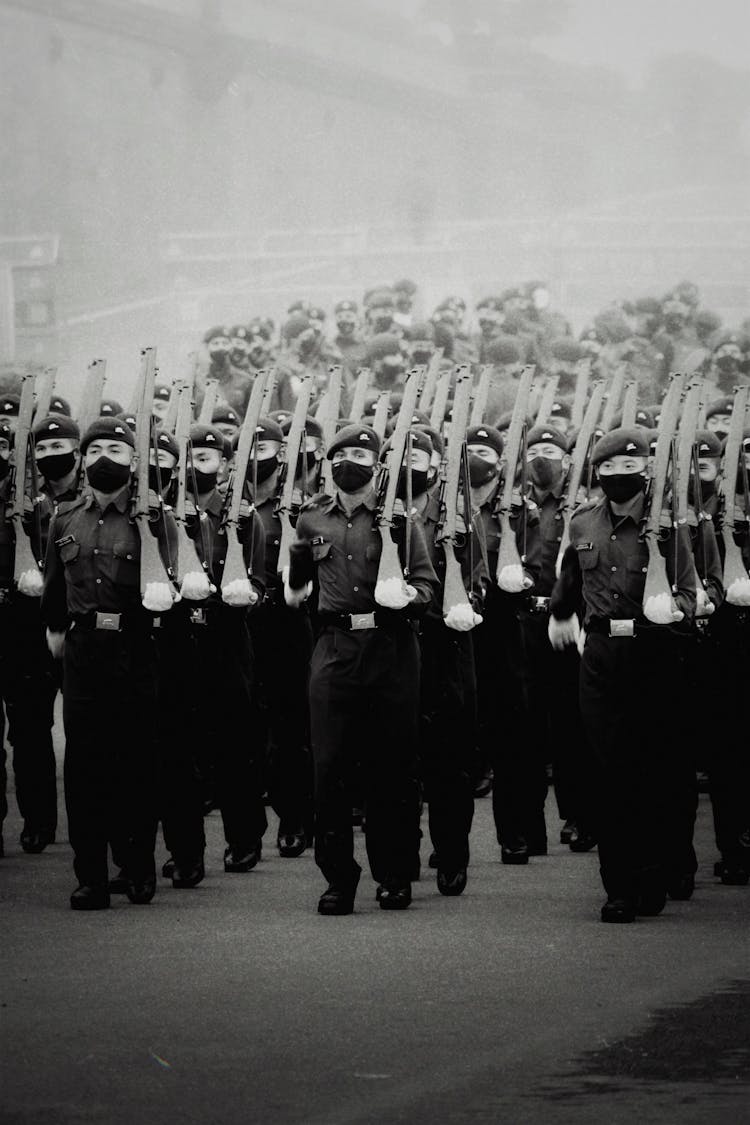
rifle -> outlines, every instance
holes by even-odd
[[[22,382],[18,419],[15,433],[11,512],[15,541],[13,578],[18,588],[23,577],[23,591],[30,596],[40,596],[42,586],[40,574],[41,560],[35,556],[30,538],[24,526],[26,502],[26,486],[31,428],[34,405],[34,373],[28,372],[21,376]],[[38,497],[34,496],[32,503],[37,504]],[[25,574],[29,576],[30,581],[24,578]]]
[[[354,392],[350,412],[351,420],[356,423],[360,421],[364,414],[364,406],[371,374],[371,369],[367,367],[363,367],[358,370]]]
[[[213,414],[216,406],[218,395],[218,380],[211,378],[206,380],[204,395],[198,419],[199,424],[206,425],[211,425]]]
[[[493,367],[490,363],[481,366],[468,424],[473,427],[479,425],[483,422],[487,404]],[[453,424],[452,418],[451,429]]]
[[[441,347],[435,349],[430,358],[425,379],[418,398],[417,407],[421,412],[426,413],[430,408],[434,397],[440,371],[440,367],[445,350]]]
[[[616,366],[607,394],[601,421],[602,429],[607,433],[612,427],[612,421],[619,405],[625,381],[627,363],[623,362]]]
[[[141,368],[138,384],[141,391],[141,399],[136,412],[136,444],[137,460],[136,483],[134,502],[134,516],[141,542],[140,565],[140,586],[142,599],[146,596],[147,586],[152,583],[164,583],[165,579],[171,584],[175,576],[171,567],[166,567],[161,556],[157,539],[151,532],[150,521],[149,458],[152,445],[152,433],[153,429],[152,412],[155,372],[155,348],[149,347],[141,350]],[[163,519],[162,499],[158,496],[157,518]]]
[[[453,371],[449,366],[440,376],[438,382],[435,392],[430,418],[430,427],[441,433],[444,422]]]
[[[564,552],[570,544],[570,523],[572,515],[578,505],[578,495],[587,458],[590,454],[592,442],[605,392],[603,380],[595,380],[590,399],[586,409],[573,451],[562,510],[563,527],[560,545],[556,562],[556,573],[559,577]]]
[[[162,422],[160,423],[161,427],[173,433],[175,429],[178,409],[181,394],[182,386],[185,385],[180,379],[172,383],[167,410]]]
[[[650,598],[666,595],[671,598],[673,591],[668,580],[665,560],[659,549],[658,543],[660,529],[664,526],[674,526],[676,535],[675,514],[663,511],[667,488],[668,471],[673,452],[673,439],[678,419],[681,393],[685,378],[684,374],[672,374],[662,409],[653,466],[653,473],[644,535],[649,557],[642,603],[644,610]]]
[[[464,585],[460,564],[455,554],[457,539],[457,508],[463,458],[473,382],[469,365],[461,365],[456,370],[456,381],[451,424],[452,439],[448,445],[442,500],[441,518],[436,535],[436,541],[443,549],[445,561],[445,577],[443,593],[443,614],[445,618],[452,607],[471,604]],[[471,525],[466,527],[467,535],[471,535]]]
[[[226,522],[227,547],[221,583],[223,587],[238,579],[247,579],[251,573],[245,562],[243,548],[238,535],[239,522],[247,469],[261,413],[266,381],[271,373],[259,372],[254,380],[247,409],[239,435],[231,483],[229,504]],[[253,519],[259,518],[255,515],[253,506]]]
[[[404,586],[404,571],[400,562],[397,546],[392,537],[392,529],[394,525],[394,511],[399,477],[416,403],[420,379],[420,369],[414,369],[409,373],[404,389],[402,403],[391,439],[385,494],[377,515],[377,525],[381,536],[382,546],[376,585],[376,602],[377,600],[377,587],[381,582],[396,579]],[[409,537],[408,511],[407,513],[407,541]]]
[[[510,525],[510,518],[515,480],[516,469],[524,438],[529,397],[533,382],[535,370],[535,365],[525,365],[520,376],[517,394],[504,448],[504,471],[502,488],[496,513],[498,514],[501,534],[496,573],[498,580],[503,569],[508,566],[521,567],[524,560],[519,554],[514,534]],[[521,500],[522,504],[526,503],[525,495]]]
[[[380,392],[375,408],[372,426],[382,443],[384,439],[387,425],[391,391],[387,389]]]
[[[54,389],[57,373],[57,368],[51,366],[45,368],[39,377],[36,385],[37,389],[37,395],[35,411],[35,419],[40,420],[48,415],[50,411],[50,405]]]
[[[100,415],[101,403],[106,371],[106,359],[94,359],[88,368],[81,401],[77,416],[81,435],[83,437],[87,429]]]
[[[264,394],[261,407],[261,416],[265,416],[269,414],[278,379],[276,369],[274,368],[269,371],[259,370],[256,374],[256,379],[262,376],[266,378]]]
[[[621,427],[632,427],[636,423],[638,388],[636,379],[630,379],[625,383],[623,399]]]
[[[577,430],[582,425],[584,416],[591,370],[591,357],[586,357],[578,361],[576,382],[573,401],[571,409],[571,423],[573,428]]]
[[[736,580],[747,581],[749,576],[743,560],[741,548],[734,541],[735,524],[739,513],[740,519],[746,520],[748,513],[737,509],[735,504],[736,478],[741,456],[746,413],[750,391],[750,386],[735,387],[733,409],[724,454],[720,492],[722,499],[722,523],[721,530],[725,553],[722,581],[726,592]]]
[[[322,400],[317,415],[317,420],[321,423],[323,435],[323,449],[327,450],[335,438],[338,417],[343,384],[343,369],[339,364],[330,368],[329,388]],[[331,495],[333,491],[332,462],[325,457],[322,468],[322,489]]]
[[[696,380],[689,385],[684,399],[678,434],[677,464],[676,511],[678,524],[683,525],[688,521],[688,493],[691,469],[694,459],[694,448],[701,404],[702,380]]]
[[[187,383],[183,383],[180,392],[175,428],[175,437],[178,447],[177,476],[177,494],[174,511],[177,528],[178,556],[178,573],[180,583],[190,573],[203,573],[208,578],[210,560],[202,561],[193,540],[187,533],[186,502],[188,443],[193,408],[192,391]],[[207,588],[206,595],[210,592]]]
[[[296,463],[306,422],[313,386],[313,374],[307,369],[300,381],[300,386],[286,442],[286,470],[280,500],[276,513],[281,523],[281,531],[277,569],[278,574],[282,574],[289,565],[290,557],[290,546],[294,538],[294,532],[291,521],[294,492]]]
[[[540,399],[539,405],[535,421],[535,425],[540,426],[547,424],[548,419],[553,405],[554,405],[559,383],[559,376],[555,375],[548,377]]]

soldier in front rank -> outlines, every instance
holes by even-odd
[[[601,876],[607,896],[600,918],[607,923],[631,923],[637,914],[656,915],[664,908],[668,887],[668,836],[674,822],[674,804],[670,790],[672,758],[682,752],[673,712],[684,705],[681,677],[681,639],[671,628],[695,614],[696,576],[686,528],[673,532],[660,545],[678,609],[668,611],[663,624],[651,624],[642,609],[649,551],[639,531],[645,513],[649,434],[641,426],[612,430],[598,441],[591,456],[605,498],[579,507],[570,523],[570,545],[563,556],[561,573],[551,596],[549,636],[554,648],[579,641],[579,613],[586,635],[581,664],[580,692],[581,712],[596,761],[594,833],[598,841]]]
[[[60,505],[50,525],[41,609],[52,655],[63,658],[65,749],[65,792],[70,841],[79,885],[70,897],[73,910],[94,910],[109,907],[107,848],[111,840],[126,840],[127,894],[132,903],[149,903],[155,892],[154,851],[156,828],[156,668],[151,615],[142,605],[140,594],[140,536],[131,516],[130,482],[134,461],[134,436],[125,423],[116,418],[100,418],[89,427],[81,442],[88,484],[80,498]],[[171,516],[162,512],[152,527],[165,561],[174,552],[166,540],[175,533]],[[137,740],[128,725],[113,719],[113,699],[124,714],[137,715],[143,725]],[[166,604],[171,604],[171,594],[165,588]]]
[[[315,859],[329,885],[317,905],[321,915],[352,914],[361,870],[353,855],[351,773],[358,760],[363,763],[367,823],[366,846],[381,909],[404,909],[411,904],[411,884],[418,829],[418,807],[415,752],[418,726],[419,652],[415,623],[433,600],[437,583],[419,524],[411,521],[407,588],[374,600],[383,540],[374,519],[378,499],[373,481],[381,442],[372,428],[359,424],[343,427],[326,453],[333,463],[334,496],[315,496],[301,511],[296,528],[297,543],[310,546],[318,589],[317,622],[320,629],[311,663],[310,686],[311,740],[315,774]],[[297,604],[309,593],[310,584],[296,588],[286,584],[287,603]],[[397,540],[402,565],[406,564],[405,529],[402,525]]]

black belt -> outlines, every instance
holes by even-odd
[[[72,620],[76,628],[106,632],[119,632],[137,630],[144,633],[149,632],[152,626],[152,618],[146,613],[120,612],[102,610],[72,615]]]
[[[632,637],[655,631],[661,631],[669,627],[655,625],[641,618],[603,618],[591,617],[584,626],[586,633],[617,637]]]
[[[376,610],[366,613],[340,614],[323,611],[317,614],[318,624],[322,627],[332,627],[347,631],[364,631],[380,629],[393,632],[409,630],[415,632],[419,626],[415,619],[402,616],[400,611]]]
[[[529,613],[536,614],[548,614],[551,598],[548,596],[531,596],[526,600],[525,608]]]

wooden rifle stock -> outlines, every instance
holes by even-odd
[[[699,417],[702,391],[701,381],[694,381],[688,387],[683,404],[678,433],[676,509],[677,524],[685,525],[688,518],[688,495],[691,470],[694,458],[694,448]]]
[[[581,427],[584,417],[591,371],[591,360],[589,356],[577,362],[576,369],[576,381],[571,412],[571,419],[572,427],[577,430]]]
[[[735,389],[732,415],[723,458],[721,487],[722,507],[722,525],[721,530],[725,553],[723,573],[722,579],[725,591],[737,580],[746,580],[749,576],[743,560],[741,548],[734,542],[734,532],[737,513],[735,502],[736,478],[742,452],[743,434],[750,390],[750,386],[742,386]],[[748,513],[741,513],[745,518]]]
[[[45,368],[41,375],[37,377],[36,387],[37,395],[35,411],[35,418],[38,422],[49,414],[57,373],[57,368],[51,366]]]
[[[171,582],[174,576],[167,569],[162,559],[156,537],[152,534],[150,524],[149,463],[153,432],[152,412],[154,391],[156,350],[152,346],[142,350],[139,383],[141,397],[136,414],[136,439],[137,461],[134,515],[141,542],[140,565],[140,589],[143,598],[149,583]],[[163,517],[161,497],[157,496],[158,516]]]
[[[276,389],[278,378],[275,367],[267,373],[259,370],[256,375],[256,380],[260,375],[265,375],[266,379],[265,388],[261,409],[261,417],[267,416],[270,412],[274,394]]]
[[[570,521],[573,513],[578,505],[578,495],[587,458],[590,453],[591,442],[595,431],[605,393],[603,380],[597,380],[593,386],[592,391],[573,450],[562,511],[563,527],[560,545],[556,562],[556,572],[559,576],[563,556],[570,543]]]
[[[468,424],[472,427],[480,425],[484,420],[489,395],[490,383],[493,368],[491,364],[481,365],[479,377],[475,390]],[[453,417],[450,428],[453,429]]]
[[[396,577],[403,582],[404,574],[398,554],[397,546],[392,537],[393,518],[399,477],[407,442],[407,436],[412,425],[412,418],[416,405],[421,373],[419,369],[413,369],[409,374],[404,388],[403,397],[395,428],[391,438],[385,495],[377,516],[377,522],[381,537],[382,547],[378,570],[377,583]],[[410,529],[407,522],[407,537]]]
[[[387,426],[391,392],[387,389],[380,392],[376,404],[372,426],[382,443],[385,437],[385,431]]]
[[[439,433],[442,433],[453,372],[449,366],[439,377],[432,406],[430,417],[430,426]]]
[[[471,604],[465,588],[460,563],[455,554],[457,534],[457,508],[466,431],[468,422],[472,388],[471,368],[467,365],[461,365],[456,370],[456,381],[451,426],[451,439],[448,446],[442,502],[441,522],[437,530],[436,540],[443,549],[445,561],[445,573],[442,610],[445,618],[452,607]],[[471,527],[466,527],[467,536],[471,534]]]
[[[321,424],[323,434],[322,443],[325,452],[335,438],[337,424],[339,416],[341,396],[343,387],[343,369],[339,364],[330,368],[329,388],[322,401],[316,417]],[[326,456],[322,464],[322,487],[325,492],[332,493],[333,489],[332,468],[332,463]]]
[[[203,561],[198,553],[194,540],[187,534],[186,503],[187,475],[188,471],[188,438],[193,415],[193,391],[186,382],[181,386],[175,428],[175,437],[178,447],[177,476],[177,495],[174,512],[177,529],[178,556],[177,561],[178,574],[180,583],[187,573],[203,572],[208,576],[210,560]]]
[[[204,391],[204,395],[198,419],[198,422],[203,425],[211,425],[214,412],[218,397],[218,380],[211,378],[206,381]]]
[[[674,525],[674,517],[663,511],[667,488],[668,471],[673,449],[673,440],[678,421],[681,392],[686,377],[682,374],[672,374],[663,404],[654,459],[648,511],[645,527],[645,539],[649,555],[647,573],[642,602],[644,608],[650,598],[666,594],[671,596],[672,590],[668,579],[665,560],[658,547],[660,528]]]
[[[602,429],[607,433],[612,427],[612,422],[619,405],[625,381],[627,364],[621,361],[615,369],[606,397],[601,421]]]
[[[82,397],[77,416],[81,437],[83,437],[87,429],[100,415],[102,397],[106,373],[106,359],[96,359],[89,365],[83,389]]]
[[[529,401],[535,370],[535,365],[525,365],[521,373],[511,420],[504,447],[504,472],[499,505],[496,510],[498,515],[501,535],[499,547],[496,574],[497,578],[506,566],[521,566],[523,561],[518,551],[514,533],[510,524],[510,518],[517,465],[521,451]],[[525,503],[525,497],[521,497],[521,502]]]
[[[355,423],[361,421],[364,414],[364,406],[371,375],[371,369],[367,367],[359,368],[357,375],[350,413],[351,420]]]
[[[621,427],[631,427],[636,424],[638,385],[636,379],[630,379],[626,381],[624,388]]]
[[[546,424],[549,418],[557,393],[559,382],[559,377],[555,375],[548,377],[541,396],[535,421],[535,425],[542,426]]]
[[[239,521],[244,488],[250,456],[260,418],[266,383],[269,376],[266,372],[259,372],[254,381],[247,409],[239,435],[233,470],[230,500],[226,522],[227,548],[221,581],[222,587],[237,579],[247,579],[250,573],[245,564],[243,549],[238,536]],[[257,518],[253,510],[253,519]]]
[[[440,347],[435,349],[430,358],[425,378],[418,398],[417,409],[424,413],[430,410],[434,397],[444,353],[444,349]]]
[[[307,370],[302,377],[286,443],[286,473],[277,514],[281,524],[281,531],[277,569],[280,575],[289,565],[290,547],[295,535],[291,521],[293,503],[296,465],[303,432],[305,428],[313,386],[313,374]]]
[[[22,376],[21,394],[14,446],[13,490],[12,494],[11,511],[15,542],[14,553],[14,580],[17,584],[22,574],[31,570],[40,570],[40,561],[34,555],[30,539],[25,530],[24,521],[26,502],[26,484],[29,461],[29,444],[34,406],[34,391],[35,379],[34,374],[29,372]],[[32,503],[37,502],[34,496]]]

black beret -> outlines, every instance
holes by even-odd
[[[20,401],[20,397],[16,394],[11,393],[0,396],[0,413],[7,416],[15,416],[19,414]]]
[[[162,401],[169,402],[171,395],[171,387],[167,384],[155,384],[153,396],[154,398]]]
[[[313,417],[307,416],[305,422],[305,429],[307,436],[322,439],[323,435],[322,427],[319,421]],[[292,418],[290,417],[281,423],[281,431],[286,438],[291,430]]]
[[[251,338],[252,332],[244,325],[236,325],[230,329],[230,339],[237,339],[248,340]]]
[[[226,326],[215,326],[207,331],[204,336],[204,342],[207,344],[211,342],[214,338],[221,337],[230,337],[230,329]]]
[[[433,447],[432,442],[428,434],[422,429],[417,429],[416,427],[409,430],[412,437],[412,449],[417,449],[431,455],[433,451]],[[391,448],[391,439],[389,438],[382,447],[381,454],[381,459]]]
[[[377,455],[380,450],[381,442],[376,432],[370,427],[361,423],[343,427],[336,435],[327,452],[327,458],[330,459],[337,450],[349,447],[359,447],[373,450]]]
[[[642,427],[622,427],[610,431],[598,440],[592,452],[592,463],[596,465],[614,456],[621,455],[631,455],[637,457],[648,457],[650,452],[649,431]]]
[[[71,410],[70,405],[66,399],[58,395],[53,395],[50,401],[49,409],[51,413],[58,413],[69,417],[71,414]]]
[[[256,439],[259,441],[276,441],[282,444],[284,440],[284,433],[281,426],[273,415],[259,418],[256,428]]]
[[[699,430],[696,434],[695,441],[697,445],[699,456],[711,458],[719,458],[722,454],[722,441],[717,436],[715,432],[703,430]]]
[[[136,434],[137,419],[136,415],[131,412],[122,411],[117,417],[124,421]]]
[[[569,404],[565,402],[556,400],[550,407],[550,417],[554,419],[555,417],[569,419],[571,418],[571,408]]]
[[[155,443],[158,450],[162,449],[171,454],[177,459],[179,458],[179,448],[176,440],[173,434],[169,431],[158,426],[155,430]]]
[[[378,333],[368,341],[366,349],[365,362],[369,364],[381,360],[386,356],[393,355],[397,355],[401,356],[401,346],[399,337],[392,333]]]
[[[79,441],[80,431],[76,422],[69,417],[61,414],[52,413],[34,423],[33,432],[36,442],[56,438],[68,438]]]
[[[511,364],[518,363],[521,359],[522,353],[517,341],[513,338],[508,336],[500,336],[490,342],[485,349],[485,357],[489,363],[498,364]]]
[[[635,420],[635,424],[650,429],[654,428],[655,424],[655,419],[652,410],[646,407],[638,407],[636,411]],[[612,420],[611,429],[621,428],[622,424],[622,411],[618,411],[614,416]]]
[[[218,449],[224,456],[224,435],[212,426],[198,423],[190,426],[189,437],[193,449],[205,448],[206,449]]]
[[[429,425],[424,425],[416,424],[415,429],[424,431],[429,437],[434,450],[442,457],[444,452],[444,443],[442,435],[435,429]]]
[[[121,418],[109,416],[101,416],[88,427],[81,441],[81,450],[84,454],[91,442],[100,438],[115,441],[121,441],[135,449],[135,439],[132,429]]]
[[[410,279],[405,278],[394,282],[392,288],[395,292],[402,293],[406,293],[413,296],[417,290],[417,285]]]
[[[732,397],[722,397],[710,403],[706,410],[706,419],[718,414],[732,414],[734,401]]]
[[[435,325],[429,321],[418,321],[407,327],[404,334],[406,339],[411,342],[426,340],[433,342],[435,338]]]
[[[466,439],[467,444],[479,444],[486,445],[492,448],[502,457],[504,447],[504,443],[502,435],[495,427],[482,424],[477,426],[471,427],[467,430]]]
[[[334,307],[334,313],[337,314],[344,312],[357,313],[358,310],[356,301],[344,299],[337,302]]]
[[[280,409],[270,412],[267,418],[273,421],[280,426],[288,419],[292,417],[292,412],[287,410]],[[282,438],[278,440],[284,440]]]
[[[562,362],[576,362],[583,358],[587,354],[586,350],[578,341],[571,337],[559,337],[551,342],[550,346],[550,350],[553,357]]]
[[[416,426],[429,426],[430,418],[423,412],[415,409],[412,414],[411,423]],[[390,435],[395,428],[398,418],[398,414],[388,421],[386,428],[386,436]]]
[[[567,452],[568,448],[568,439],[562,432],[554,427],[545,425],[535,426],[528,432],[527,439],[527,446],[531,446],[538,443],[544,443],[553,444],[559,447],[563,452]]]
[[[216,407],[212,414],[212,425],[219,422],[229,424],[241,425],[241,419],[235,410],[225,403]]]
[[[124,407],[116,400],[110,399],[102,399],[100,406],[100,416],[112,416],[112,417],[123,414]]]
[[[302,312],[294,312],[282,326],[282,335],[285,341],[289,342],[299,336],[310,327],[310,322],[308,317]]]

